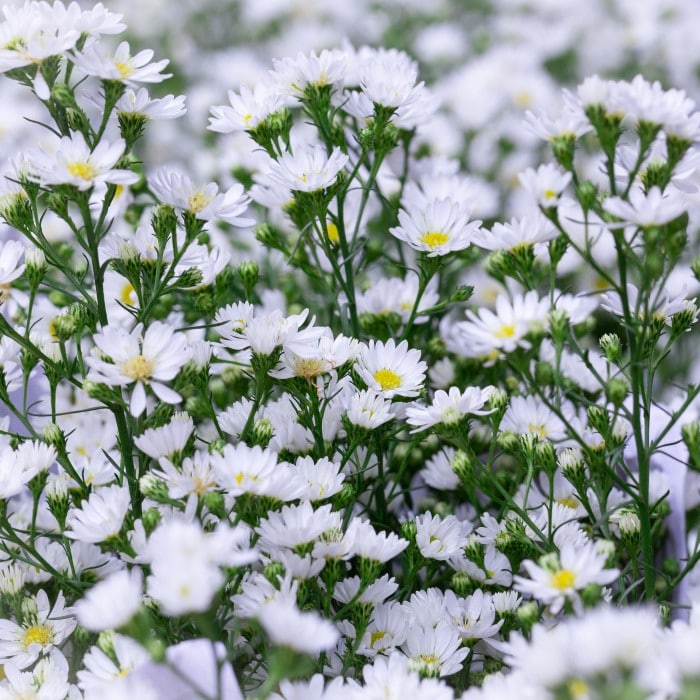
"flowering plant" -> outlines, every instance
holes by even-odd
[[[687,652],[700,632],[696,565],[700,556],[693,520],[700,466],[699,388],[690,378],[697,283],[695,186],[699,114],[688,95],[638,76],[629,82],[590,77],[564,96],[561,116],[529,113],[524,127],[549,144],[552,159],[519,173],[527,211],[503,222],[489,204],[489,185],[424,148],[438,102],[406,52],[348,45],[275,61],[266,82],[228,93],[228,104],[211,106],[209,127],[220,149],[247,149],[249,165],[208,183],[191,169],[150,165],[144,140],[151,122],[184,116],[185,96],[152,97],[143,84],[162,83],[168,62],[109,39],[126,29],[119,16],[100,4],[89,10],[55,1],[4,8],[0,69],[38,100],[37,138],[7,166],[0,213],[8,228],[0,249],[0,399],[7,412],[0,425],[0,659],[5,671],[0,696],[11,698],[339,698],[531,698],[694,697],[700,668]]]

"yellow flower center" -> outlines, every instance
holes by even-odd
[[[449,241],[450,237],[449,235],[443,232],[438,232],[430,231],[425,234],[418,239],[427,246],[432,249],[445,244]]]
[[[561,591],[571,588],[574,586],[576,578],[575,573],[567,569],[562,569],[551,576],[551,585],[555,588]]]
[[[204,208],[211,202],[212,198],[207,196],[200,192],[194,194],[188,198],[188,204],[189,210],[196,214],[200,212]]]
[[[526,108],[530,106],[532,102],[532,96],[530,92],[525,90],[517,92],[514,96],[514,102],[516,106],[522,109]]]
[[[209,490],[214,484],[206,479],[200,476],[193,476],[193,492],[200,496],[206,494]]]
[[[390,369],[384,368],[379,370],[374,374],[374,378],[384,391],[398,389],[401,385],[401,377]]]
[[[243,123],[247,126],[252,119],[253,117],[254,116],[250,113],[246,113],[243,117]]]
[[[535,433],[538,437],[543,439],[547,437],[547,430],[543,425],[539,424],[528,424],[528,432]]]
[[[124,304],[129,305],[134,305],[134,298],[133,296],[135,291],[133,286],[129,282],[122,287],[120,294],[120,299]]]
[[[587,683],[581,679],[575,678],[568,681],[567,685],[570,696],[574,699],[583,698],[588,696],[589,692],[589,687]]]
[[[73,176],[88,181],[94,179],[97,174],[96,170],[89,162],[75,162],[67,165],[67,171]]]
[[[376,630],[371,634],[370,641],[370,647],[374,648],[375,643],[383,639],[386,635],[385,631],[380,630]]]
[[[421,661],[427,665],[433,666],[434,665],[440,665],[440,658],[434,655],[424,654],[419,657]]]
[[[121,372],[134,381],[145,381],[151,377],[153,370],[153,363],[148,359],[141,355],[139,355],[124,362],[121,366]]]
[[[308,378],[318,376],[326,371],[324,360],[317,358],[298,358],[295,362],[295,375],[301,377]]]
[[[123,79],[127,78],[133,74],[134,70],[132,65],[128,62],[116,62],[115,66],[117,69],[121,78]]]
[[[579,501],[575,497],[570,495],[557,499],[557,503],[568,508],[575,510],[579,505]]]
[[[333,222],[328,223],[326,228],[327,232],[327,237],[332,243],[337,244],[340,240],[338,228]]]
[[[547,200],[555,199],[557,196],[557,192],[551,189],[547,189],[544,193],[544,198]]]
[[[22,647],[26,650],[33,644],[38,644],[43,647],[45,647],[51,644],[53,640],[53,630],[49,627],[45,625],[32,625],[26,629],[21,641]]]
[[[503,324],[494,334],[496,338],[503,339],[507,339],[515,337],[515,324]]]

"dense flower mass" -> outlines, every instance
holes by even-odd
[[[700,286],[700,143],[698,10],[694,3],[554,2],[314,3],[211,0],[163,8],[156,2],[96,4],[17,0],[2,8],[0,66],[6,108],[0,115],[0,149],[5,160],[0,210],[0,698],[51,700],[144,699],[404,700],[609,699],[689,700],[700,694],[700,477],[700,363],[694,351]]]

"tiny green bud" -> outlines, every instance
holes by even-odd
[[[58,452],[64,452],[66,447],[66,438],[64,432],[56,423],[50,422],[44,428],[42,432],[42,436],[45,441],[56,448]]]
[[[606,386],[606,397],[615,407],[619,408],[623,403],[629,392],[629,386],[625,379],[619,377],[610,379]]]
[[[286,254],[290,253],[289,246],[282,232],[276,227],[268,223],[261,223],[256,227],[254,231],[256,239],[266,247],[278,250]]]
[[[474,486],[474,468],[470,458],[464,451],[458,450],[452,459],[450,465],[453,471],[465,487],[470,488]]]
[[[585,607],[595,607],[602,599],[602,588],[599,584],[591,583],[586,585],[581,592],[581,597]]]
[[[553,309],[550,315],[550,328],[554,342],[559,345],[568,337],[569,331],[569,317],[567,312],[562,309]]]
[[[537,604],[532,600],[521,605],[516,612],[516,616],[520,625],[523,629],[528,630],[536,623],[540,620],[540,613]]]
[[[415,543],[417,528],[415,521],[411,520],[407,520],[401,524],[400,531],[401,529],[401,537],[402,537],[412,543]]]
[[[285,568],[281,562],[275,561],[270,561],[263,569],[263,574],[267,580],[271,582],[274,585],[278,584],[280,578],[283,578],[285,573]]]
[[[252,442],[254,445],[258,445],[264,448],[268,445],[274,434],[274,427],[271,421],[266,418],[255,420],[253,427],[252,434]]]
[[[203,495],[203,500],[204,504],[209,511],[218,517],[222,519],[226,517],[225,500],[223,494],[217,491],[209,491]]]
[[[162,516],[160,512],[157,508],[153,507],[145,511],[142,516],[142,521],[146,534],[150,535],[160,523]]]
[[[577,190],[577,197],[584,211],[588,211],[595,205],[598,194],[596,186],[590,181],[586,180],[580,184]]]
[[[621,354],[621,342],[619,336],[614,333],[606,333],[599,340],[599,344],[608,361],[612,363],[616,363],[620,360]]]
[[[175,234],[177,223],[177,217],[173,208],[169,205],[160,205],[154,211],[151,219],[152,227],[161,246]]]
[[[451,303],[465,302],[472,297],[474,289],[473,286],[469,285],[462,285],[453,292],[449,300]]]
[[[144,496],[157,502],[166,503],[170,501],[170,498],[167,485],[159,478],[150,473],[146,473],[139,480],[139,487],[141,492]]]
[[[239,267],[238,270],[243,286],[247,294],[250,294],[259,279],[259,265],[254,261],[247,260],[242,262]]]

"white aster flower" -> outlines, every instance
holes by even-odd
[[[561,548],[559,556],[547,556],[541,566],[530,560],[523,561],[523,565],[529,577],[516,576],[514,580],[517,590],[533,597],[548,605],[553,614],[558,613],[567,599],[571,601],[576,609],[580,611],[583,607],[578,592],[590,584],[606,585],[617,579],[619,570],[605,568],[607,555],[599,552],[595,543],[590,541],[582,544],[565,543]]]
[[[140,569],[136,568],[131,571],[124,569],[114,572],[88,590],[84,597],[77,602],[74,607],[77,618],[82,627],[95,632],[116,629],[127,623],[138,611],[142,602],[142,573]]]
[[[256,220],[243,216],[251,199],[244,193],[243,185],[236,183],[223,193],[219,193],[218,185],[212,182],[200,188],[187,175],[177,173],[167,168],[161,168],[150,180],[150,186],[156,196],[165,203],[192,213],[196,218],[204,221],[221,220],[238,227],[252,226]]]
[[[451,675],[462,669],[462,663],[469,654],[471,649],[462,645],[462,638],[455,627],[445,620],[434,627],[425,628],[419,625],[410,626],[406,641],[402,644],[402,649],[409,658],[409,667],[426,676],[433,677],[442,677]]]
[[[398,344],[391,338],[385,343],[380,341],[370,340],[368,345],[362,345],[355,366],[356,370],[369,389],[382,394],[385,398],[390,399],[396,396],[411,397],[418,395],[424,382],[427,366],[425,362],[420,359],[420,351],[416,349],[409,349],[407,340]]]
[[[76,131],[72,136],[56,137],[39,149],[31,153],[28,157],[30,164],[30,177],[43,185],[72,185],[81,190],[87,190],[99,183],[108,183],[116,185],[129,185],[139,181],[139,175],[129,170],[113,168],[125,150],[125,143],[121,138],[111,143],[102,139],[92,150],[87,144],[82,134]]]
[[[100,352],[114,361],[109,363],[97,355],[85,359],[90,368],[87,379],[109,385],[125,387],[133,385],[130,403],[130,411],[133,416],[139,417],[146,408],[146,397],[145,386],[149,386],[160,400],[171,404],[180,403],[181,396],[163,383],[172,380],[191,356],[185,333],[175,332],[170,325],[156,321],[151,324],[143,335],[143,324],[139,324],[130,332],[122,327],[105,326],[93,339]]]
[[[350,423],[364,429],[372,430],[394,419],[395,415],[392,409],[392,403],[381,394],[371,389],[354,393],[345,400],[345,415]]]
[[[189,440],[194,430],[194,423],[191,417],[185,412],[176,412],[169,423],[158,428],[148,429],[134,439],[134,444],[143,452],[153,459],[157,460],[163,457],[171,459],[174,455],[183,451]]]
[[[315,612],[302,612],[282,599],[277,598],[261,608],[257,616],[259,621],[274,644],[288,647],[314,656],[335,646],[341,635],[335,626]]]
[[[494,386],[488,386],[483,389],[476,387],[467,387],[463,392],[457,387],[451,387],[448,392],[439,389],[435,394],[433,402],[430,406],[412,405],[406,408],[406,420],[409,425],[415,426],[411,433],[420,432],[438,424],[453,425],[457,423],[466,415],[488,415],[493,410],[482,410],[493,391]]]
[[[230,105],[212,106],[211,111],[212,115],[209,119],[209,129],[221,133],[226,133],[255,130],[267,117],[283,108],[285,104],[284,98],[264,84],[258,84],[252,90],[245,85],[241,86],[239,94],[229,90],[228,95]]]
[[[125,90],[124,94],[118,101],[115,108],[117,114],[139,114],[151,120],[167,120],[179,118],[186,113],[185,100],[185,95],[178,96],[168,95],[162,98],[151,98],[146,88],[140,88],[136,91],[129,89]]]
[[[295,149],[294,154],[286,152],[281,156],[279,160],[271,164],[269,176],[275,182],[292,191],[298,191],[310,193],[328,188],[335,182],[338,175],[345,167],[349,159],[337,146],[331,154],[327,154],[325,147],[318,145],[304,145]]]
[[[646,195],[643,190],[638,187],[633,187],[629,193],[629,202],[619,197],[610,197],[603,202],[603,208],[609,213],[621,220],[621,222],[608,225],[614,228],[627,225],[643,227],[656,226],[665,224],[680,216],[688,208],[682,197],[674,191],[664,194],[658,186],[653,186]]]
[[[390,233],[416,250],[425,253],[430,257],[440,256],[466,248],[480,229],[481,221],[469,221],[469,213],[460,203],[446,199],[442,200],[433,200],[423,207],[410,206],[399,211],[399,226],[390,229]]]
[[[122,82],[129,86],[133,86],[139,83],[160,83],[172,75],[160,73],[168,64],[170,60],[164,59],[151,64],[154,53],[151,49],[143,50],[132,56],[128,42],[121,42],[113,53],[98,41],[89,41],[81,52],[75,54],[73,60],[76,66],[85,74],[98,77],[104,80],[113,80]]]
[[[105,686],[118,682],[127,677],[134,671],[151,660],[151,656],[142,645],[129,637],[116,633],[111,638],[111,648],[113,652],[113,657],[109,656],[97,646],[90,648],[83,658],[82,663],[83,668],[77,671],[78,685],[84,691],[97,693],[103,690]]]
[[[556,206],[562,194],[572,180],[572,174],[561,170],[556,164],[549,163],[538,166],[537,170],[529,168],[519,175],[520,183],[534,198],[541,207],[546,208]]]
[[[465,545],[468,526],[453,515],[448,515],[444,519],[437,515],[427,513],[416,518],[416,544],[421,552],[426,558],[446,561],[460,552]]]
[[[68,514],[66,524],[69,530],[65,533],[67,537],[88,543],[99,543],[119,534],[126,514],[131,505],[131,501],[128,486],[123,486],[115,485],[94,490],[80,508],[71,510]]]
[[[53,606],[49,601],[47,594],[42,588],[31,601],[33,609],[32,614],[27,614],[21,626],[8,619],[0,620],[0,662],[13,664],[16,668],[23,669],[35,662],[40,656],[48,653],[55,647],[59,646],[74,630],[77,621],[72,617],[70,608],[66,608],[63,593],[59,592]]]

